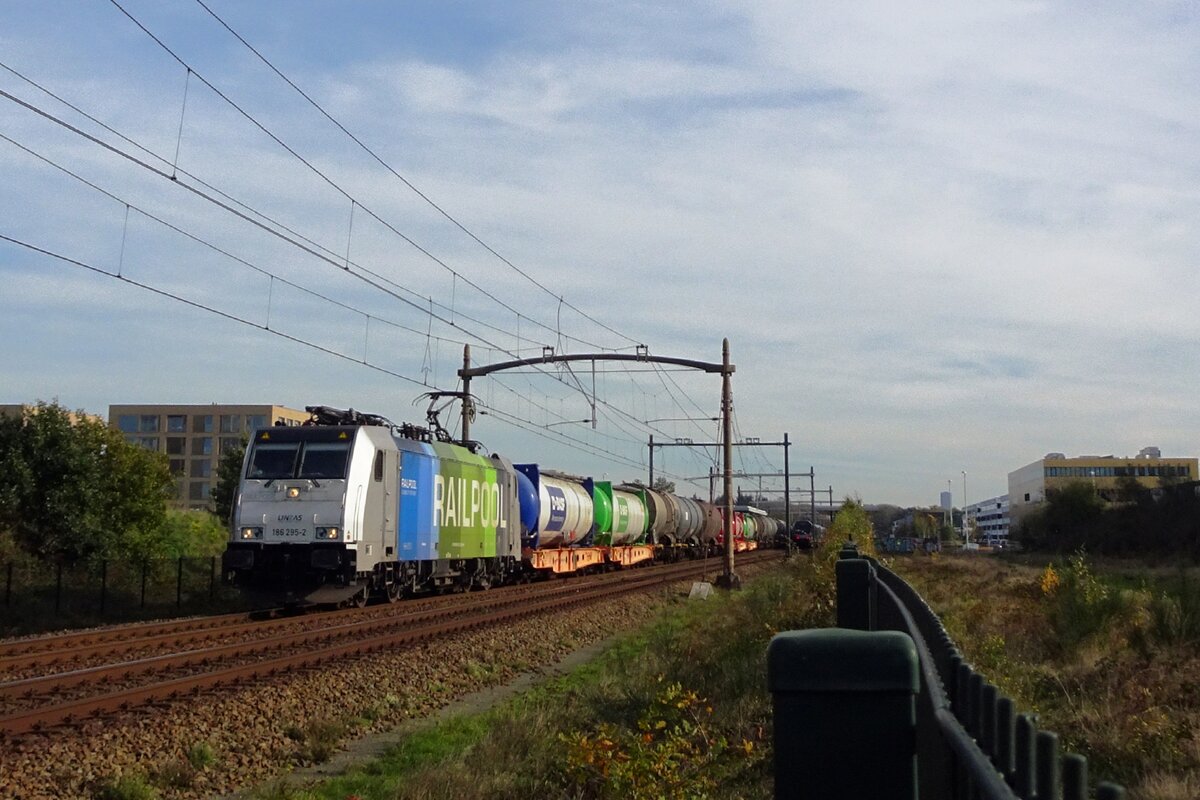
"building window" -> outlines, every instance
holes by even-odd
[[[1024,499],[1026,502],[1030,501],[1030,493],[1025,493],[1024,495]]]
[[[148,433],[156,433],[159,429],[159,419],[158,415],[141,415],[139,422],[139,432]]]
[[[209,483],[205,481],[203,482],[191,482],[189,488],[189,500],[196,501],[208,502],[209,498]]]
[[[204,455],[208,456],[212,455],[212,437],[197,437],[192,440],[192,455]]]
[[[121,432],[128,433],[136,433],[138,430],[138,417],[135,415],[120,415],[118,418],[118,428]]]
[[[167,415],[167,432],[176,433],[181,433],[186,432],[186,415]]]
[[[223,454],[231,450],[235,450],[242,447],[242,439],[239,437],[221,437],[220,442],[220,452]]]
[[[240,415],[220,415],[220,433],[241,433],[241,419]]]
[[[247,432],[257,429],[268,427],[268,419],[266,415],[247,415],[246,420],[246,428]]]
[[[193,417],[192,429],[193,433],[209,433],[213,432],[213,415],[197,415]]]
[[[211,461],[208,459],[193,459],[191,462],[190,473],[190,477],[195,478],[206,478],[211,476]]]
[[[171,474],[175,476],[180,476],[184,475],[186,460],[181,458],[170,459],[169,464]],[[177,492],[176,497],[181,495]]]
[[[166,451],[168,455],[183,455],[185,452],[186,439],[182,437],[166,437]]]
[[[159,441],[158,437],[137,437],[137,445],[148,450],[157,452],[159,449]]]

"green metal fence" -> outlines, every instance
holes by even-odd
[[[768,652],[768,674],[775,705],[775,798],[820,798],[836,800],[864,797],[914,800],[1088,800],[1087,759],[1075,754],[1060,755],[1058,735],[1038,729],[1035,715],[1018,713],[1012,700],[1004,696],[965,660],[932,610],[909,584],[884,566],[849,547],[842,550],[837,567],[837,630],[784,632],[775,637]],[[1101,783],[1095,788],[1097,800],[1122,800],[1126,791],[1113,783]]]

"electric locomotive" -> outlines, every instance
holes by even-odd
[[[280,589],[313,602],[365,601],[373,592],[393,600],[406,593],[446,587],[467,588],[500,582],[519,569],[521,543],[516,470],[501,456],[483,457],[426,428],[394,425],[384,418],[323,407],[306,407],[314,415],[310,425],[257,429],[246,451],[241,482],[233,510],[232,538],[224,557],[224,567],[233,582],[255,587]]]

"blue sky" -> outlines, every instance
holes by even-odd
[[[515,3],[210,3],[212,8],[407,179],[551,292],[539,290],[454,227],[319,115],[191,0],[121,3],[202,75],[356,199],[352,204],[195,79],[110,3],[6,3],[0,60],[154,152],[187,172],[176,183],[152,174],[0,96],[0,132],[121,198],[113,201],[0,139],[0,232],[155,287],[402,375],[452,389],[465,340],[483,362],[548,342],[572,352],[644,342],[657,354],[719,361],[722,336],[731,338],[739,435],[793,440],[792,465],[816,468],[817,484],[873,502],[928,503],[966,469],[971,501],[1006,491],[1006,473],[1049,452],[1131,455],[1150,444],[1173,456],[1199,454],[1196,254],[1200,167],[1197,14],[1192,3]],[[50,399],[99,412],[114,402],[265,402],[348,406],[420,421],[420,386],[0,241],[0,333],[10,345],[0,359],[0,403]],[[570,375],[516,375],[475,387],[490,409],[473,430],[494,451],[579,472],[626,479],[642,473],[649,428],[638,420],[716,415],[719,387],[711,375],[624,373],[597,376],[598,427],[573,423],[591,412]],[[325,248],[323,261],[187,192],[200,179]],[[133,148],[0,68],[0,88],[132,153]],[[709,459],[672,449],[655,459],[675,476],[706,475]],[[711,422],[653,422],[657,437],[715,435]],[[781,454],[742,452],[748,473],[778,468]],[[355,272],[376,274],[386,293],[337,269],[348,249]],[[499,421],[505,413],[539,428],[547,440]],[[618,336],[558,303],[557,295],[623,335]],[[164,222],[222,248],[223,254],[164,226]],[[592,445],[582,453],[559,433]]]

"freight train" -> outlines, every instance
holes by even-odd
[[[392,600],[421,592],[482,588],[544,575],[596,570],[719,553],[723,547],[724,511],[709,503],[633,484],[617,484],[564,474],[533,463],[516,464],[499,455],[483,456],[470,447],[452,443],[432,412],[430,428],[393,424],[384,417],[318,406],[305,408],[313,416],[306,425],[256,429],[247,447],[232,516],[231,537],[222,563],[232,583],[253,588],[281,590],[292,597],[320,603],[365,602],[372,595]],[[757,509],[735,511],[730,525],[737,550],[754,549],[759,531],[775,531],[780,524]]]

